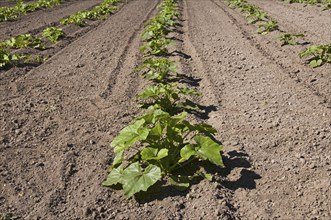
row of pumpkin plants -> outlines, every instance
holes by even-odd
[[[287,33],[281,30],[280,29],[277,21],[269,16],[268,14],[261,9],[255,6],[250,4],[245,0],[228,0],[230,8],[237,8],[246,15],[249,24],[257,24],[258,28],[257,33],[263,35],[265,35],[273,31],[277,31],[284,32],[277,37],[282,43],[282,46],[287,45],[294,45],[298,44],[296,39],[300,37],[304,37],[304,35],[302,34],[291,33]],[[307,48],[299,54],[299,58],[308,57],[309,66],[313,68],[319,67],[325,63],[331,63],[331,41],[330,43],[317,45],[313,45]]]
[[[33,56],[30,54],[16,52],[14,51],[18,49],[31,48],[41,50],[45,50],[47,41],[55,44],[66,35],[62,28],[60,28],[60,25],[68,25],[73,24],[81,26],[85,26],[87,24],[87,20],[97,20],[104,19],[108,15],[112,13],[117,9],[115,5],[120,1],[118,0],[103,0],[101,3],[89,10],[83,10],[76,13],[68,17],[61,19],[58,26],[54,26],[46,27],[42,32],[40,37],[36,35],[28,34],[23,34],[0,42],[0,68],[6,68],[24,63],[38,63],[42,62],[47,59],[40,56]]]
[[[323,10],[331,10],[331,0],[280,0],[282,1],[290,3],[290,4],[295,3],[299,3],[307,5],[316,5],[323,8]]]
[[[19,17],[27,14],[27,13],[35,11],[39,9],[46,8],[51,8],[60,4],[63,3],[63,0],[39,0],[35,2],[31,3],[25,3],[21,0],[20,0],[12,7],[0,7],[0,22],[17,19]]]
[[[189,114],[199,110],[199,106],[188,98],[192,96],[203,95],[179,82],[183,75],[177,73],[176,62],[169,60],[169,47],[173,42],[168,35],[178,28],[180,12],[176,0],[162,0],[159,13],[147,23],[142,34],[143,44],[140,49],[145,59],[140,67],[136,70],[147,80],[152,84],[138,95],[139,107],[145,109],[143,114],[134,119],[132,123],[121,130],[111,143],[114,153],[114,157],[108,171],[108,177],[102,184],[108,187],[121,186],[126,197],[133,197],[137,192],[146,191],[157,183],[175,186],[180,189],[187,189],[192,182],[203,179],[212,180],[212,175],[205,170],[202,161],[208,161],[215,165],[223,167],[221,152],[223,147],[214,139],[216,131],[211,125],[204,123],[193,123]]]

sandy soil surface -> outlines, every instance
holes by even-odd
[[[19,68],[0,73],[0,213],[11,213],[18,219],[307,219],[329,219],[331,215],[330,203],[331,197],[331,174],[330,163],[331,147],[330,63],[314,70],[310,69],[296,54],[306,46],[282,47],[273,39],[277,33],[263,37],[256,35],[254,26],[248,25],[243,15],[228,7],[222,0],[181,0],[180,5],[182,16],[171,58],[179,61],[181,71],[192,77],[190,83],[204,94],[198,101],[209,108],[204,118],[218,130],[217,138],[223,142],[226,169],[218,169],[214,182],[203,181],[191,187],[188,191],[180,192],[168,187],[154,187],[150,195],[142,198],[126,200],[119,191],[101,187],[112,152],[109,145],[113,137],[139,113],[134,97],[146,84],[133,70],[143,61],[138,49],[141,44],[140,34],[145,23],[157,13],[158,0],[131,0],[124,4],[120,10],[63,46],[44,64],[29,69]],[[279,26],[284,29],[289,27],[304,28],[298,23],[280,22]],[[314,8],[298,9],[293,6],[286,8],[296,14],[304,10],[314,12]],[[307,32],[306,41],[312,40],[316,37]],[[324,36],[322,27],[316,29],[318,35]]]

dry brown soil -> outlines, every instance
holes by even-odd
[[[249,0],[249,2],[262,8],[277,20],[283,31],[305,32],[306,36],[301,45],[282,47],[274,38],[278,32],[265,36],[257,36],[254,25],[248,25],[246,19],[239,11],[229,8],[223,0],[180,0],[180,8],[182,15],[178,32],[173,36],[178,39],[171,58],[179,61],[179,69],[190,77],[188,83],[204,93],[198,101],[203,105],[208,106],[206,114],[201,118],[214,126],[218,131],[217,137],[224,145],[225,169],[218,169],[213,182],[203,181],[191,187],[188,191],[180,192],[168,187],[154,187],[148,196],[129,200],[125,199],[120,191],[104,188],[100,185],[107,175],[105,170],[109,164],[112,153],[109,144],[115,135],[139,113],[134,97],[146,84],[142,78],[132,72],[143,59],[139,51],[141,43],[140,35],[145,23],[157,13],[159,0],[131,0],[124,4],[120,10],[105,20],[93,23],[83,31],[77,29],[71,30],[72,38],[64,43],[49,49],[50,59],[40,66],[16,67],[0,73],[0,213],[11,213],[14,219],[202,219],[331,219],[331,65],[327,64],[317,69],[310,69],[304,61],[299,59],[297,54],[306,47],[305,42],[313,44],[328,42],[330,11],[323,11],[319,8],[291,5],[278,1]],[[20,25],[25,28],[23,32],[36,30],[78,10],[92,6],[95,1],[68,1],[68,5],[50,10],[46,19],[42,11],[35,12],[18,21],[6,23],[0,30],[1,38],[21,33]],[[311,27],[312,22],[320,22],[319,26]]]

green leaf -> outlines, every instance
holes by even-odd
[[[155,159],[157,156],[158,149],[157,148],[147,147],[145,148],[141,151],[141,154],[142,160],[147,160],[145,161]]]
[[[113,161],[112,166],[112,167],[116,167],[114,166],[121,164],[123,160],[123,156],[124,150],[118,152],[117,153]]]
[[[161,94],[166,92],[166,91],[162,84],[161,85],[153,86],[151,86],[147,88],[141,93],[137,96],[140,98],[153,98],[157,97]]]
[[[207,136],[195,136],[194,139],[200,148],[197,152],[198,155],[204,159],[208,159],[208,160],[216,165],[223,167],[224,165],[220,153],[222,150],[222,146],[218,144],[209,137]]]
[[[183,119],[187,116],[188,113],[187,112],[183,112],[179,114],[171,117],[171,120],[169,120],[169,126],[173,127],[174,126],[180,122],[184,120]]]
[[[192,144],[187,144],[189,145],[186,145],[181,149],[180,154],[181,158],[179,162],[182,162],[189,159],[192,156],[196,154],[196,146]]]
[[[115,185],[119,183],[122,183],[123,171],[123,170],[122,166],[117,167],[119,168],[112,169],[108,176],[107,175],[107,179],[101,184],[104,186],[110,186]]]
[[[203,93],[201,93],[195,90],[191,89],[187,87],[184,87],[179,89],[182,94],[187,95],[195,95],[199,96]]]
[[[114,152],[117,153],[123,150],[128,148],[134,144],[138,141],[145,140],[147,137],[149,133],[149,129],[143,127],[145,122],[145,120],[143,119],[139,119],[141,120],[138,120],[134,123],[128,126],[121,130],[120,134],[112,140],[111,147],[115,147]]]
[[[153,185],[159,180],[161,179],[161,170],[158,166],[152,165],[150,165],[144,169],[140,166],[138,162],[132,164],[124,170],[122,179],[123,189],[126,197],[131,197],[136,193],[142,191],[147,191],[148,188]]]
[[[323,62],[323,60],[321,59],[317,59],[319,60],[312,60],[309,64],[310,67],[315,68],[321,66],[321,65]]]
[[[147,147],[141,151],[142,160],[159,160],[163,158],[168,156],[168,149],[163,148],[163,149],[158,150],[157,148]]]
[[[164,148],[162,149],[160,149],[157,155],[157,157],[159,160],[168,156],[168,149]]]
[[[155,121],[159,121],[160,118],[165,117],[169,117],[169,113],[165,112],[160,109],[155,109],[152,105],[145,114],[138,119],[144,119],[147,125],[148,124],[153,124],[157,122]]]
[[[158,123],[150,130],[149,135],[146,140],[147,142],[151,142],[160,140],[161,137],[163,133],[163,129],[160,123]]]
[[[203,173],[203,177],[209,181],[212,181],[212,175],[207,173]]]

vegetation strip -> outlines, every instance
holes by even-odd
[[[282,1],[290,3],[290,4],[295,3],[300,3],[304,4],[315,5],[322,6],[322,8],[326,10],[327,9],[331,10],[331,0],[280,0]]]
[[[179,84],[180,75],[176,71],[176,63],[165,57],[169,54],[168,47],[172,42],[167,35],[174,31],[178,24],[179,11],[176,0],[163,0],[159,14],[148,22],[142,34],[143,44],[141,50],[146,58],[142,65],[136,70],[142,73],[143,77],[154,84],[147,88],[136,97],[140,100],[140,107],[146,109],[145,113],[135,119],[133,123],[122,129],[118,136],[114,138],[111,144],[115,154],[107,179],[103,182],[103,186],[110,186],[121,185],[126,197],[131,197],[142,191],[147,191],[153,185],[163,179],[169,184],[181,189],[186,189],[195,180],[203,178],[211,180],[213,176],[205,170],[200,161],[208,161],[220,167],[224,167],[221,155],[222,147],[213,136],[217,131],[210,125],[203,123],[194,124],[187,119],[188,114],[200,110],[198,105],[191,101],[186,97],[202,95],[195,90]]]
[[[13,20],[23,15],[26,15],[27,13],[35,11],[39,9],[46,8],[51,8],[55,6],[59,5],[64,1],[62,0],[38,0],[37,2],[31,3],[25,3],[21,0],[19,0],[17,4],[13,7],[0,7],[0,22],[6,21]]]
[[[257,23],[258,27],[257,32],[258,34],[265,35],[273,31],[285,32],[281,30],[280,31],[279,26],[277,21],[273,19],[259,8],[253,5],[248,4],[246,0],[228,0],[230,8],[238,8],[242,13],[246,14],[247,19],[249,24],[253,24]],[[306,56],[310,56],[309,62],[309,66],[313,68],[319,67],[325,63],[331,63],[331,43],[327,44],[321,45],[313,45],[302,52],[298,54],[301,59]],[[282,46],[287,45],[296,45],[297,43],[296,39],[299,37],[304,37],[304,35],[302,34],[282,33],[277,38],[282,42]]]
[[[96,20],[104,18],[104,16],[113,12],[117,9],[114,5],[115,4],[119,2],[119,0],[103,0],[103,2],[92,9],[90,10],[86,10],[80,11],[68,17],[61,20],[60,23],[65,25],[72,24],[78,25],[81,26],[85,26],[86,24],[86,20]]]
[[[44,61],[46,59],[39,56],[34,57],[28,54],[16,53],[11,53],[9,49],[31,48],[43,50],[46,49],[45,44],[47,39],[53,43],[57,43],[59,39],[63,38],[65,35],[64,31],[60,28],[54,26],[45,28],[42,32],[42,38],[34,36],[30,34],[23,34],[4,41],[0,42],[0,69],[5,68],[9,66],[14,66],[23,63],[28,63],[35,62],[39,63]],[[97,20],[105,18],[106,15],[113,13],[117,9],[115,5],[120,0],[103,0],[103,2],[90,10],[86,10],[78,12],[68,18],[63,19],[59,22],[66,25],[73,24],[81,26],[85,26],[87,24],[86,20]]]

